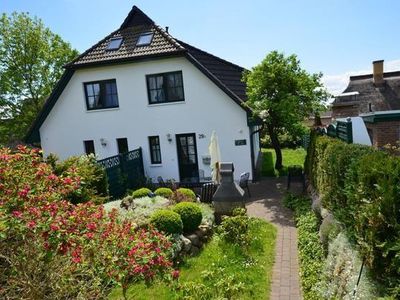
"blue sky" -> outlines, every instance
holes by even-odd
[[[400,1],[371,1],[367,0],[339,1],[275,1],[246,1],[222,0],[180,1],[176,0],[162,1],[142,0],[138,1],[116,0],[0,0],[0,12],[26,11],[41,18],[50,29],[59,34],[81,52],[85,50],[109,33],[119,27],[133,5],[137,5],[141,9],[160,26],[169,26],[172,35],[195,46],[245,67],[250,68],[262,60],[269,51],[278,50],[290,54],[297,54],[304,68],[311,72],[324,72],[324,81],[332,92],[337,93],[346,86],[349,75],[370,72],[372,60],[385,59],[385,70],[400,70],[400,47],[398,14],[400,10]]]

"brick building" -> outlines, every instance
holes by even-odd
[[[372,74],[351,76],[347,87],[342,94],[337,96],[332,104],[332,118],[341,118],[358,116],[362,117],[366,126],[373,146],[381,147],[387,144],[396,144],[400,139],[400,71],[392,72],[384,72],[384,60],[373,61],[373,70]]]

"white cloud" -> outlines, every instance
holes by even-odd
[[[362,70],[354,71],[349,71],[342,74],[334,75],[324,75],[322,79],[325,86],[330,93],[334,95],[337,95],[343,92],[343,91],[347,86],[349,81],[349,77],[355,75],[367,74],[371,74],[372,70],[372,64],[370,68],[366,68]],[[387,61],[384,62],[384,72],[396,71],[400,71],[400,59],[397,60]]]

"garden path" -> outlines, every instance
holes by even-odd
[[[273,224],[277,227],[277,233],[275,259],[273,270],[270,300],[296,300],[301,299],[301,290],[299,280],[299,272],[297,244],[297,230],[295,226],[292,211],[284,207],[282,201],[286,188],[286,183],[287,177],[281,177],[279,178],[264,178],[258,182],[250,185],[251,198],[249,198],[246,207],[250,216],[258,217],[266,220]],[[302,185],[295,183],[291,185],[291,192],[301,192]]]

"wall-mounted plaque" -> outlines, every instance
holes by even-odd
[[[235,146],[236,146],[246,145],[246,139],[241,139],[243,140],[235,140]]]

